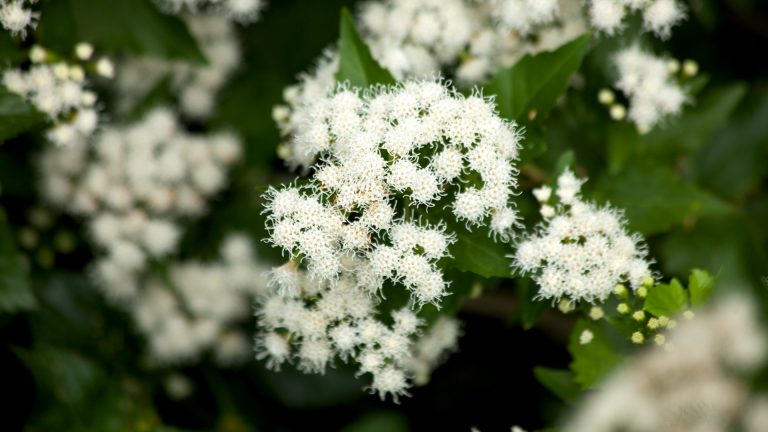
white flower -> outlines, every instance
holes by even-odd
[[[612,35],[622,28],[625,17],[630,13],[636,11],[641,11],[645,30],[651,31],[661,38],[669,37],[671,28],[679,23],[685,16],[682,6],[675,0],[589,0],[589,14],[593,27],[607,34]]]
[[[176,14],[198,13],[203,11],[233,20],[243,24],[252,23],[258,19],[261,11],[265,5],[264,0],[155,0],[158,5],[169,12]]]
[[[237,363],[245,359],[251,347],[246,336],[232,327],[249,316],[249,301],[252,295],[266,292],[266,283],[262,279],[250,277],[244,280],[237,275],[241,266],[252,268],[258,273],[265,270],[252,256],[233,263],[225,257],[234,240],[243,237],[236,235],[225,242],[220,251],[222,257],[219,261],[204,263],[194,261],[174,262],[168,267],[167,278],[160,275],[150,275],[135,294],[132,302],[126,304],[141,332],[148,340],[149,352],[153,359],[162,363],[181,363],[193,359],[206,350],[212,350],[217,363],[225,366]],[[256,352],[264,358],[270,357],[269,364],[277,368],[288,352],[287,341],[282,341],[285,349],[281,350],[279,334],[256,346]],[[178,340],[168,341],[173,336]]]
[[[392,396],[394,402],[397,403],[400,395],[408,395],[407,389],[409,386],[404,372],[400,369],[391,366],[387,366],[377,371],[373,375],[373,381],[371,387],[372,392],[378,393],[383,401],[385,397],[388,394]]]
[[[373,54],[382,64],[398,78],[413,76],[422,77],[435,73],[441,64],[449,64],[457,59],[470,40],[475,25],[472,7],[462,0],[386,0],[384,1],[371,1],[362,5],[358,20],[361,33],[371,48]]]
[[[27,28],[35,28],[40,14],[25,7],[25,0],[5,0],[0,7],[0,24],[14,36],[20,35],[22,38],[26,37]],[[28,0],[30,3],[35,0]]]
[[[116,81],[119,93],[119,108],[127,113],[156,85],[167,76],[171,76],[171,88],[178,98],[180,108],[183,114],[196,119],[204,119],[211,116],[216,105],[217,94],[241,62],[241,50],[238,42],[234,25],[225,18],[217,16],[193,15],[184,18],[192,35],[198,44],[207,61],[207,65],[197,65],[179,61],[168,61],[151,58],[130,58],[120,63]]]
[[[28,70],[8,69],[3,72],[2,83],[10,90],[28,101],[49,118],[54,125],[47,133],[48,139],[58,146],[72,146],[81,144],[97,129],[99,117],[94,107],[95,101],[95,94],[85,89],[87,82],[82,68],[78,65],[34,63]],[[36,46],[32,48],[31,55],[38,51],[37,57],[41,48]]]
[[[358,364],[360,374],[373,374],[371,389],[384,397],[390,393],[396,401],[398,396],[406,394],[410,377],[417,377],[423,384],[431,369],[435,367],[442,356],[455,345],[459,327],[455,322],[442,316],[425,336],[419,337],[419,330],[423,322],[409,306],[392,312],[392,325],[387,325],[378,319],[375,305],[381,300],[365,288],[367,265],[364,260],[354,259],[347,264],[347,270],[335,281],[322,283],[308,278],[291,263],[273,270],[270,291],[262,294],[257,315],[262,332],[256,336],[257,358],[267,360],[267,366],[275,369],[293,357],[297,358],[299,368],[306,372],[320,373],[337,358],[345,362],[355,360]],[[283,286],[283,281],[291,287]]]
[[[115,74],[114,64],[107,58],[102,58],[97,61],[96,66],[96,70],[99,75],[106,78],[113,78]]]
[[[667,334],[667,341],[635,356],[601,382],[600,386],[585,399],[560,430],[567,432],[606,432],[620,430],[631,432],[652,431],[668,432],[677,431],[721,431],[737,429],[742,420],[741,415],[762,398],[752,393],[749,376],[766,363],[766,337],[754,309],[753,299],[732,295],[718,300],[709,309],[698,312],[695,319],[686,320]],[[749,350],[748,362],[734,368],[730,355],[737,345]]]
[[[495,15],[502,26],[508,29],[517,31],[523,34],[529,34],[535,27],[553,22],[557,16],[559,11],[558,0],[494,0],[495,4]]]
[[[686,96],[682,89],[671,77],[666,61],[642,50],[637,45],[618,52],[614,59],[618,74],[618,79],[615,86],[626,94],[629,100],[629,119],[633,121],[641,132],[647,132],[667,117],[678,114],[686,100]]]
[[[175,249],[179,236],[179,232],[177,226],[171,222],[164,220],[155,219],[149,221],[144,229],[143,238],[143,244],[153,257],[159,257],[167,254],[171,251]]]
[[[271,332],[256,338],[256,358],[262,360],[267,358],[267,367],[276,371],[279,371],[281,365],[289,358],[290,352],[290,346],[287,340],[281,335],[275,332]]]
[[[558,189],[554,192],[561,199],[553,214],[545,214],[545,220],[538,228],[536,233],[530,235],[519,243],[514,258],[514,266],[523,273],[530,274],[539,286],[538,298],[559,300],[563,297],[572,300],[600,301],[606,299],[616,284],[627,283],[634,289],[639,288],[644,278],[651,275],[646,255],[647,251],[639,236],[630,236],[624,227],[625,223],[621,213],[609,207],[601,208],[580,199],[579,190],[583,181],[576,178],[570,170],[566,170],[558,179]]]
[[[83,60],[89,60],[92,56],[94,52],[94,48],[92,44],[85,42],[80,42],[75,47],[75,53],[78,59]]]

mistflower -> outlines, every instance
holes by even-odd
[[[362,5],[357,16],[357,24],[377,61],[401,79],[421,78],[439,74],[456,77],[461,83],[468,85],[482,83],[500,67],[509,67],[525,54],[554,49],[588,30],[578,3],[566,2],[560,5],[557,25],[537,26],[535,35],[526,39],[497,24],[498,4],[493,0],[468,1],[464,0],[372,0]],[[292,169],[299,168],[305,169],[313,162],[312,158],[294,148],[290,138],[309,117],[308,107],[335,87],[335,73],[338,67],[338,52],[334,49],[326,49],[311,72],[299,74],[299,82],[284,89],[284,104],[273,107],[273,116],[286,142],[279,147],[278,154]],[[539,11],[536,16],[541,17],[552,1],[528,1]]]
[[[200,16],[204,16],[202,12],[220,16],[243,24],[247,24],[258,20],[261,11],[265,5],[265,0],[155,0],[158,5],[163,9],[171,13],[178,14],[196,14],[200,13]]]
[[[525,35],[531,33],[532,30],[538,26],[551,23],[557,18],[559,10],[558,0],[494,0],[495,8],[495,14],[498,19],[502,27],[513,30]]]
[[[629,98],[629,119],[633,121],[641,133],[649,131],[666,117],[679,113],[686,100],[686,96],[683,90],[670,74],[666,61],[642,50],[638,46],[633,46],[617,53],[614,60],[618,73],[618,79],[614,85]]]
[[[96,94],[87,89],[87,83],[84,71],[80,65],[61,62],[51,64],[41,63],[49,57],[42,48],[35,46],[32,50],[36,59],[42,61],[32,65],[28,70],[16,69],[8,69],[3,72],[2,83],[8,90],[26,99],[39,111],[46,115],[53,125],[47,132],[48,139],[58,146],[70,146],[83,143],[98,128],[99,118]]]
[[[358,19],[362,35],[370,46],[375,57],[398,78],[427,76],[439,71],[441,66],[455,62],[468,43],[475,28],[472,7],[463,0],[385,0],[381,1],[370,1],[362,5]]]
[[[27,28],[35,28],[40,14],[28,8],[37,0],[4,0],[0,8],[0,24],[14,36],[26,37]]]
[[[190,32],[197,42],[207,61],[206,65],[197,65],[179,61],[171,61],[147,57],[141,58],[131,58],[119,63],[120,72],[116,80],[119,93],[119,110],[126,112],[134,108],[157,84],[170,75],[172,90],[178,99],[179,108],[184,115],[197,119],[206,119],[213,113],[219,91],[239,65],[241,61],[241,50],[235,32],[235,26],[225,18],[201,15],[185,17]]]
[[[149,352],[152,359],[163,364],[179,364],[193,360],[206,351],[211,350],[217,363],[223,366],[235,364],[245,360],[251,350],[249,338],[233,326],[249,316],[249,300],[266,292],[266,280],[261,276],[265,269],[255,258],[248,239],[241,235],[231,235],[222,246],[217,261],[206,263],[194,261],[174,262],[168,267],[167,278],[157,275],[150,275],[142,283],[142,288],[131,303],[126,304],[138,328],[147,340]],[[276,358],[287,351],[287,347],[281,351],[280,341],[278,336],[265,338],[265,342],[257,350],[264,349]],[[247,250],[235,258],[229,253],[233,247],[242,247],[247,244]]]
[[[237,159],[230,157],[231,150],[217,151],[222,146],[239,148],[238,140],[225,132],[209,136],[193,135],[183,132],[171,110],[155,109],[139,122],[130,126],[105,128],[89,143],[80,143],[67,147],[46,149],[41,159],[42,194],[52,204],[70,213],[86,217],[93,242],[108,253],[103,259],[111,264],[96,264],[94,271],[105,292],[115,300],[130,300],[136,289],[120,289],[115,280],[122,276],[133,275],[125,280],[133,280],[145,270],[147,259],[167,256],[175,251],[180,234],[176,221],[178,217],[199,215],[205,210],[206,200],[224,186],[226,169]],[[238,249],[233,246],[230,255],[243,254],[242,246]]]
[[[313,104],[303,129],[293,137],[294,150],[316,160],[313,178],[306,184],[270,190],[267,195],[269,242],[306,266],[312,280],[335,282],[346,269],[345,259],[351,255],[363,258],[366,264],[357,271],[365,273],[367,292],[378,292],[386,280],[405,285],[418,305],[440,302],[447,285],[435,263],[446,255],[453,238],[442,222],[433,223],[419,222],[408,211],[421,211],[422,217],[438,202],[452,209],[453,217],[469,226],[487,226],[494,235],[507,240],[517,221],[510,199],[516,185],[516,171],[513,164],[517,157],[519,137],[514,125],[500,119],[490,102],[477,94],[466,98],[438,81],[411,81],[399,86],[381,87],[367,94],[343,86]],[[448,173],[441,155],[450,152],[457,167]],[[483,184],[471,183],[470,176],[477,176]],[[397,199],[411,201],[410,205],[397,204]],[[432,165],[437,156],[437,169]]]
[[[570,170],[565,170],[558,179],[555,194],[559,200],[554,216],[541,223],[535,233],[519,242],[513,264],[517,270],[530,275],[539,286],[537,298],[558,301],[563,298],[573,301],[601,301],[607,298],[617,284],[627,283],[634,289],[638,289],[643,283],[645,277],[651,274],[646,256],[647,252],[640,236],[628,234],[625,227],[626,222],[619,211],[607,206],[602,207],[583,201],[579,194],[582,180],[576,178]]]
[[[685,321],[665,335],[658,334],[654,339],[656,344],[633,358],[601,383],[600,387],[590,394],[560,430],[567,432],[607,432],[620,430],[630,432],[718,431],[742,430],[739,425],[746,426],[751,423],[750,407],[761,398],[753,393],[749,377],[766,364],[767,340],[756,312],[753,299],[732,295],[717,300],[706,310],[698,311],[695,319]],[[745,429],[756,432],[765,428],[765,423],[754,429]]]
[[[589,0],[589,14],[592,26],[596,29],[610,35],[614,34],[622,28],[625,17],[630,13],[638,12],[642,14],[645,30],[655,33],[658,37],[665,38],[669,37],[672,28],[685,18],[684,10],[677,0]]]
[[[372,379],[369,389],[383,398],[390,395],[396,402],[399,396],[406,395],[411,383],[425,384],[432,368],[437,366],[446,353],[455,347],[459,332],[456,319],[442,317],[421,335],[424,323],[410,307],[392,310],[390,324],[383,323],[376,307],[381,298],[371,293],[364,287],[370,277],[365,260],[353,259],[348,262],[344,273],[336,280],[320,284],[307,277],[302,269],[292,265],[282,267],[279,273],[296,272],[293,278],[282,276],[271,280],[270,290],[262,292],[258,298],[257,316],[261,330],[256,337],[256,358],[266,360],[267,367],[277,370],[285,363],[295,359],[300,369],[308,373],[322,373],[338,359],[344,362],[356,361],[359,375],[370,374]],[[280,286],[283,280],[290,280],[291,289]]]
[[[430,372],[438,366],[449,353],[456,350],[461,331],[459,320],[450,317],[441,316],[429,329],[416,340],[411,349],[411,354],[405,361],[407,368],[410,372],[414,383],[418,385],[425,385],[429,380]]]
[[[317,100],[324,98],[335,86],[335,74],[339,63],[338,51],[331,49],[326,49],[311,73],[300,73],[298,83],[284,89],[283,96],[286,105],[276,106],[273,111],[273,117],[277,124],[281,134],[286,140],[278,150],[278,155],[287,162],[292,169],[299,167],[306,171],[314,161],[314,155],[306,154],[300,149],[295,148],[294,142],[291,138],[306,124],[311,120],[309,110],[309,106]]]

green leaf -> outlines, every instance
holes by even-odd
[[[83,402],[93,391],[105,377],[100,375],[100,371],[93,363],[76,353],[49,347],[39,347],[33,350],[16,350],[18,356],[28,367],[37,381],[39,387],[52,394],[53,398],[59,403],[69,405],[75,405]]]
[[[670,231],[674,227],[693,224],[696,219],[706,216],[726,214],[732,211],[730,206],[712,195],[681,179],[669,169],[657,164],[636,164],[614,175],[606,175],[598,181],[593,195],[600,201],[609,203],[624,210],[631,230],[647,235]]]
[[[656,316],[664,316],[671,317],[682,311],[687,305],[687,296],[683,287],[677,279],[673,279],[669,284],[660,284],[649,289],[647,296],[644,303],[644,309]]]
[[[563,370],[544,367],[534,367],[534,375],[541,384],[563,401],[570,404],[576,401],[581,393],[581,390],[574,380],[573,373],[567,370]]]
[[[728,124],[715,134],[714,139],[694,156],[692,163],[694,176],[699,184],[725,198],[742,199],[750,195],[752,191],[760,187],[761,183],[768,175],[768,164],[764,163],[768,156],[768,91],[757,88],[750,88],[749,96]]]
[[[44,121],[45,117],[23,98],[18,95],[8,91],[5,87],[0,85],[0,143],[21,133]]]
[[[521,303],[521,313],[520,318],[522,326],[525,330],[533,328],[542,314],[551,307],[548,301],[535,299],[536,292],[536,288],[530,279],[526,278],[524,279],[519,279],[518,291]]]
[[[171,88],[172,80],[172,76],[166,76],[158,81],[152,88],[148,90],[130,110],[129,119],[135,121],[139,121],[153,109],[166,103],[171,97],[172,93]]]
[[[2,222],[0,225],[0,312],[6,313],[32,309],[36,307],[37,303],[30,286],[25,268],[22,262],[14,242],[12,233],[6,223]]]
[[[603,329],[595,323],[581,318],[576,324],[572,332],[568,348],[573,358],[570,367],[574,375],[572,379],[584,389],[591,388],[613,368],[619,361],[619,357],[610,343]],[[593,339],[587,344],[580,344],[581,333],[586,330],[592,331]]]
[[[94,44],[97,48],[117,53],[122,52],[168,59],[178,59],[203,64],[207,61],[186,26],[179,18],[160,12],[151,0],[57,0],[49,7],[57,7],[57,20],[48,21],[44,20],[40,30],[42,42],[47,46],[51,46],[62,50],[69,50],[78,41],[87,41]],[[55,3],[64,3],[70,7],[64,8],[62,4],[54,6]],[[68,11],[70,16],[61,16]]]
[[[495,277],[506,278],[511,278],[511,261],[506,256],[512,252],[508,245],[500,241],[495,241],[491,238],[487,229],[483,228],[475,228],[471,231],[459,225],[454,225],[450,227],[456,235],[457,241],[449,247],[452,258],[445,259],[446,266],[455,268],[462,271],[474,273],[485,278]]]
[[[692,306],[696,306],[705,302],[711,295],[715,285],[715,278],[709,273],[700,269],[695,269],[690,273],[688,288]]]
[[[678,118],[673,118],[663,127],[656,129],[641,138],[639,146],[655,147],[662,151],[669,151],[669,149],[679,149],[690,152],[702,147],[711,141],[713,133],[725,125],[735,109],[746,93],[747,87],[742,82],[710,89],[697,98],[695,105],[686,109]]]
[[[353,18],[347,9],[343,8],[341,13],[340,24],[339,57],[339,69],[336,75],[337,81],[341,82],[348,81],[352,86],[364,88],[376,84],[395,84],[396,82],[392,75],[373,58],[369,49],[356,30]]]
[[[556,163],[554,168],[552,180],[551,185],[554,186],[558,177],[567,169],[573,170],[575,163],[575,155],[574,151],[569,149],[561,154]]]
[[[580,66],[588,47],[591,35],[585,34],[553,51],[532,55],[526,55],[513,66],[500,70],[491,82],[484,89],[485,95],[496,95],[496,101],[500,114],[508,119],[521,121],[530,111],[536,111],[537,118],[544,116],[555,104],[559,96],[566,90],[570,77]]]
[[[363,415],[342,429],[342,432],[407,432],[409,429],[407,421],[403,413],[396,412],[371,412]]]

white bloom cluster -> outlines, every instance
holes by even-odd
[[[425,382],[431,369],[437,365],[441,356],[455,346],[458,333],[458,325],[453,319],[443,318],[414,344],[422,322],[410,308],[403,308],[392,312],[389,326],[375,317],[378,299],[365,290],[367,268],[361,272],[355,271],[368,265],[362,260],[349,259],[350,270],[331,283],[313,281],[292,262],[273,270],[271,275],[272,293],[263,297],[258,314],[260,327],[265,330],[256,337],[257,358],[266,360],[270,368],[279,369],[282,364],[297,357],[299,370],[321,374],[337,357],[343,361],[355,360],[359,366],[358,374],[372,374],[371,390],[383,398],[389,393],[396,402],[400,395],[406,395],[412,377]]]
[[[533,192],[542,204],[541,212],[546,219],[538,228],[536,233],[521,241],[514,256],[514,266],[522,272],[530,274],[539,286],[538,298],[560,300],[563,296],[572,301],[587,301],[604,300],[618,283],[628,283],[634,290],[641,286],[644,277],[651,276],[646,249],[638,235],[628,236],[625,226],[625,222],[620,212],[610,207],[601,208],[582,200],[579,194],[582,183],[570,170],[565,170],[558,179],[555,193],[560,203],[555,207],[545,204],[551,200],[552,190],[547,185]]]
[[[493,0],[494,4],[494,13],[502,27],[506,29],[516,31],[522,34],[529,34],[536,27],[554,22],[557,17],[559,10],[558,0]]]
[[[301,335],[300,368],[320,372],[336,353],[343,358],[350,355],[361,364],[361,371],[374,373],[373,388],[381,394],[403,395],[409,375],[424,377],[422,371],[437,362],[436,348],[451,345],[456,333],[442,323],[414,355],[410,373],[400,357],[409,350],[409,340],[415,336],[418,321],[410,311],[398,312],[407,323],[390,328],[372,318],[386,283],[405,286],[414,305],[439,304],[448,286],[436,262],[448,254],[448,248],[455,238],[445,230],[445,222],[414,222],[432,206],[451,207],[454,218],[473,226],[488,226],[493,234],[507,239],[516,223],[516,212],[509,203],[516,184],[516,161],[519,137],[514,125],[499,118],[491,102],[478,95],[464,97],[440,81],[410,81],[398,86],[376,88],[366,93],[342,86],[307,109],[307,120],[293,136],[293,152],[315,161],[313,177],[305,184],[270,190],[265,197],[270,242],[287,253],[292,261],[272,273],[271,281],[278,293],[262,305],[262,325],[270,329],[284,328]],[[278,364],[289,355],[287,339],[269,333],[262,337],[265,351],[270,353],[270,363]],[[282,304],[293,304],[287,312],[271,313],[272,309],[284,311]],[[300,263],[307,272],[296,270]],[[332,323],[343,322],[339,330]],[[309,310],[292,312],[300,307]],[[361,339],[351,337],[359,332]]]
[[[66,147],[46,149],[41,161],[42,193],[49,202],[71,213],[86,217],[94,242],[109,253],[96,263],[96,273],[106,293],[115,299],[126,300],[136,296],[136,276],[146,270],[148,258],[162,257],[174,251],[179,235],[174,219],[181,216],[195,216],[205,211],[206,199],[225,187],[227,168],[239,159],[241,152],[240,143],[234,136],[224,133],[207,136],[190,135],[181,130],[172,112],[157,108],[138,123],[127,127],[105,129],[92,142]]]
[[[250,314],[250,301],[267,290],[265,275],[267,270],[256,259],[249,239],[242,235],[232,235],[225,242],[220,251],[220,258],[217,262],[205,263],[195,261],[172,263],[167,270],[166,278],[154,275],[147,279],[140,295],[128,306],[138,328],[147,340],[151,358],[162,364],[173,364],[191,361],[207,350],[211,350],[217,363],[223,365],[231,364],[247,359],[251,351],[250,337],[236,328],[236,324],[247,319]]]
[[[196,65],[180,61],[171,61],[153,58],[132,58],[121,62],[116,82],[119,94],[119,109],[124,112],[130,111],[144,96],[164,79],[170,76],[172,89],[177,96],[181,112],[191,118],[204,119],[211,115],[216,105],[216,97],[218,92],[239,65],[241,61],[241,50],[236,35],[234,25],[220,16],[189,16],[185,19],[193,36],[209,63],[205,65]]]
[[[422,77],[430,75],[440,70],[441,66],[454,63],[471,38],[475,26],[473,10],[465,0],[384,0],[365,3],[361,8],[359,19],[360,29],[371,48],[373,54],[398,80],[408,76]]]
[[[155,0],[158,5],[163,9],[174,14],[191,13],[196,14],[201,11],[207,12],[214,16],[218,16],[244,24],[252,23],[257,20],[265,4],[265,0]]]
[[[622,29],[624,20],[629,13],[638,12],[642,13],[645,31],[650,31],[662,38],[669,37],[671,28],[676,25],[685,18],[683,7],[677,0],[589,0],[589,14],[592,26],[596,29],[605,33],[611,35]]]
[[[27,28],[35,28],[40,14],[29,9],[36,0],[3,0],[0,6],[0,24],[14,36],[26,37]]]
[[[47,116],[55,124],[47,133],[49,139],[57,145],[66,146],[81,143],[97,129],[99,121],[99,115],[96,108],[97,95],[86,88],[87,82],[84,68],[78,64],[69,64],[65,62],[59,62],[52,64],[42,63],[49,57],[45,50],[36,46],[30,51],[30,56],[34,63],[28,70],[10,69],[3,72],[2,83],[9,91],[17,94],[30,102],[39,111]],[[98,63],[109,62],[105,58]],[[91,46],[85,43],[78,46]]]
[[[283,97],[286,104],[273,107],[273,116],[283,137],[289,138],[298,132],[303,125],[311,121],[309,110],[311,103],[326,97],[335,84],[335,76],[339,63],[339,55],[337,51],[332,49],[326,49],[311,73],[300,73],[298,83],[284,88]],[[282,144],[278,150],[278,155],[287,162],[292,169],[299,167],[308,168],[314,161],[314,155],[297,152],[290,141]]]
[[[511,66],[526,54],[534,54],[555,49],[589,30],[579,1],[570,0],[483,0],[472,2],[476,18],[473,34],[456,68],[455,75],[458,80],[464,83],[482,83],[500,68]],[[524,7],[524,12],[514,12],[520,6]]]
[[[483,82],[500,67],[510,66],[525,54],[551,50],[584,33],[587,29],[579,4],[569,0],[561,0],[558,16],[558,25],[537,27],[535,37],[526,38],[495,24],[493,0],[470,2],[466,0],[443,2],[432,0],[403,0],[394,2],[372,1],[364,5],[358,19],[363,38],[372,46],[374,57],[400,79],[436,74],[453,75],[463,84],[473,84]],[[314,101],[327,95],[334,87],[339,58],[336,49],[326,49],[311,72],[299,75],[298,83],[284,89],[284,105],[275,106],[273,116],[283,137],[290,138],[309,115],[307,109]],[[287,161],[291,168],[306,167],[313,161],[301,158],[288,143],[280,147],[279,156]],[[390,34],[390,29],[396,29],[398,34]],[[433,39],[441,42],[423,43]],[[471,28],[468,34],[462,29]]]
[[[375,0],[364,4],[359,15],[359,24],[362,35],[371,48],[374,56],[399,79],[428,76],[455,67],[455,76],[463,83],[480,83],[500,67],[510,66],[526,53],[534,53],[555,48],[587,30],[579,3],[571,0]]]
[[[734,430],[756,432],[765,430],[766,423],[759,423],[768,417],[767,406],[763,399],[752,397],[745,375],[753,372],[766,361],[767,339],[749,298],[732,295],[716,302],[709,310],[698,312],[693,320],[685,320],[668,334],[668,343],[663,347],[656,347],[632,359],[591,394],[561,430],[565,432],[607,432],[612,431],[643,432],[647,431],[670,432],[678,431],[707,432]]]
[[[389,201],[398,196],[409,199],[417,206],[430,207],[440,200],[451,207],[455,217],[473,226],[488,225],[493,233],[506,237],[515,224],[516,214],[509,201],[516,185],[516,170],[513,165],[518,156],[519,136],[514,124],[499,118],[491,102],[477,94],[465,97],[439,81],[410,81],[398,86],[380,87],[366,93],[340,86],[337,91],[315,102],[309,109],[308,123],[293,138],[293,154],[322,158],[315,166],[314,181],[308,188],[319,193],[313,198],[301,197],[298,186],[273,193],[270,208],[274,242],[288,251],[295,250],[294,243],[278,239],[280,226],[290,224],[304,230],[303,223],[320,224],[319,220],[312,220],[299,210],[307,202],[328,213],[329,223],[317,228],[326,232],[331,243],[338,243],[336,249],[367,249],[371,244],[370,236],[376,234],[398,243],[398,232],[408,232],[410,242],[419,242],[418,237],[405,229],[413,224],[392,222],[395,211]],[[359,212],[360,219],[352,223],[347,218],[348,212]],[[344,223],[342,232],[335,232],[339,220]],[[436,260],[445,252],[431,254]],[[360,232],[359,239],[348,231]],[[328,202],[322,202],[317,197],[326,197]],[[478,177],[473,184],[471,176]]]
[[[417,385],[426,385],[430,377],[431,371],[435,369],[449,352],[455,350],[458,345],[458,339],[460,335],[460,323],[457,319],[442,315],[437,320],[427,331],[417,338],[412,347],[410,352],[410,356],[403,360],[407,368],[412,377],[413,382]]]
[[[679,113],[686,99],[684,91],[672,77],[666,61],[642,50],[637,45],[617,52],[614,59],[619,78],[615,84],[629,99],[629,109],[628,116],[636,125],[639,131],[644,133],[649,131],[666,117]]]

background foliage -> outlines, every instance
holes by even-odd
[[[532,301],[535,289],[527,279],[507,280],[509,247],[489,242],[485,233],[459,230],[460,246],[453,248],[457,294],[446,305],[466,322],[459,352],[435,372],[429,386],[417,388],[398,407],[361,392],[361,384],[344,366],[329,370],[324,376],[303,375],[292,369],[273,374],[255,360],[235,369],[216,369],[210,361],[182,371],[195,382],[192,397],[176,402],[162,388],[168,374],[147,371],[138,355],[142,344],[127,318],[105,302],[83,270],[90,257],[77,221],[61,216],[49,228],[41,227],[38,247],[20,250],[17,241],[36,202],[34,156],[41,146],[41,116],[19,98],[0,89],[0,181],[3,212],[0,219],[0,358],[6,379],[3,430],[125,430],[342,430],[347,431],[468,430],[473,424],[484,430],[505,430],[514,422],[531,429],[546,427],[579,393],[576,383],[586,387],[617,360],[602,329],[594,327],[596,338],[587,351],[568,337],[573,327],[592,325],[552,311],[546,303]],[[768,7],[758,0],[691,1],[689,18],[675,33],[668,47],[677,59],[696,58],[704,75],[695,83],[696,99],[678,119],[651,133],[639,137],[631,126],[612,121],[595,96],[605,85],[606,51],[590,48],[590,35],[576,40],[552,54],[528,57],[496,75],[483,92],[496,95],[502,115],[519,120],[526,128],[522,181],[549,182],[568,164],[589,178],[587,195],[625,209],[631,228],[647,237],[661,273],[687,282],[686,289],[672,281],[660,290],[671,292],[659,300],[649,296],[644,308],[658,314],[696,302],[707,285],[701,272],[688,279],[692,267],[718,274],[719,286],[754,291],[768,312],[768,292],[762,282],[768,274],[768,70],[763,52],[768,40]],[[324,47],[338,40],[342,59],[338,77],[360,84],[387,83],[393,78],[373,63],[348,14],[338,14],[343,6],[354,9],[352,1],[273,0],[257,25],[240,28],[245,62],[225,88],[210,127],[229,127],[239,132],[247,144],[245,159],[233,175],[231,188],[213,204],[211,213],[188,229],[180,250],[193,256],[206,256],[206,246],[224,236],[223,228],[245,230],[257,239],[265,236],[258,194],[264,185],[292,179],[274,154],[280,138],[271,118],[272,106],[281,101],[282,89],[308,68]],[[200,62],[206,61],[181,21],[158,11],[148,0],[41,0],[40,43],[64,51],[84,39],[111,55],[138,54]],[[26,55],[6,33],[0,33],[0,58],[10,63]],[[142,105],[145,109],[164,99],[161,87]],[[521,203],[521,210],[534,220],[535,202]],[[487,288],[480,297],[459,302],[473,294],[476,282]],[[263,247],[259,256],[276,259],[275,251]],[[76,240],[69,248],[60,239],[68,235]],[[572,85],[571,73],[578,69],[578,85]]]

